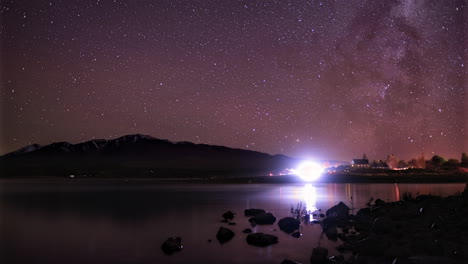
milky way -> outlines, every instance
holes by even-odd
[[[301,157],[348,160],[366,154],[371,159],[384,159],[389,153],[408,160],[423,153],[428,157],[437,154],[458,159],[463,151],[468,151],[467,35],[468,27],[467,5],[465,0],[442,1],[438,0],[364,1],[213,1],[209,0],[149,1],[19,1],[5,0],[0,3],[1,25],[1,154],[32,143],[46,144],[58,141],[79,142],[96,138],[113,138],[127,134],[139,133],[170,140],[222,145]]]

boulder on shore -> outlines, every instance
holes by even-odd
[[[381,216],[381,217],[376,218],[374,222],[372,231],[377,234],[388,234],[393,232],[394,227],[394,223],[390,218],[385,216]]]
[[[337,227],[336,229],[336,227],[332,227],[328,229],[325,232],[326,235],[329,240],[336,241],[338,237]]]
[[[300,223],[300,221],[292,217],[286,217],[279,220],[278,225],[280,229],[281,230],[287,233],[291,233],[299,229]]]
[[[251,221],[251,220],[257,224],[262,225],[272,224],[276,221],[276,217],[271,213],[260,213],[256,215],[252,218],[248,220]]]
[[[313,249],[311,259],[310,257],[310,262],[314,264],[323,264],[328,263],[327,257],[328,255],[328,249],[321,247],[317,247]]]
[[[224,227],[220,227],[216,235],[216,237],[221,244],[225,243],[229,241],[235,236],[234,232],[229,229]]]
[[[278,243],[278,237],[277,237],[273,235],[261,233],[252,233],[254,234],[249,234],[246,239],[247,243],[251,245],[262,247],[265,247],[274,244]]]
[[[340,203],[332,207],[326,211],[326,216],[329,217],[336,217],[341,218],[346,217],[349,215],[349,211],[350,209],[347,205],[342,202],[338,202]]]
[[[378,198],[379,199],[376,199],[374,203],[375,203],[375,206],[381,206],[385,205],[385,202],[382,200]]]
[[[253,208],[249,209],[245,209],[244,212],[245,216],[249,216],[252,217],[258,214],[262,213],[266,213],[266,211],[262,209],[256,209]]]
[[[355,245],[356,250],[358,251],[360,255],[365,256],[383,256],[386,249],[388,249],[390,245],[389,244],[391,240],[390,239],[383,236],[377,236],[372,234],[368,237],[364,239],[358,241]]]
[[[181,251],[183,247],[181,244],[181,238],[179,237],[174,237],[176,238],[170,237],[162,244],[161,248],[163,252],[167,255],[171,255],[176,252]]]

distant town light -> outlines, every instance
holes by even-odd
[[[321,175],[323,171],[323,168],[317,163],[309,161],[305,161],[299,165],[296,171],[297,175],[303,180],[307,182],[311,182],[317,180]]]

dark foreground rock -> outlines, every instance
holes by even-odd
[[[176,237],[174,238],[170,237],[162,244],[161,248],[163,252],[167,255],[171,255],[176,252],[181,251],[183,247],[181,244],[181,239],[180,237]]]
[[[328,249],[321,247],[317,247],[313,249],[311,258],[310,259],[311,264],[323,264],[328,263],[327,257],[328,255]]]
[[[235,236],[234,232],[229,229],[224,227],[220,227],[216,235],[216,237],[221,244],[225,243],[229,241]]]
[[[244,212],[245,216],[253,217],[254,216],[261,213],[266,213],[266,211],[262,209],[257,209],[251,208],[253,209],[245,209]]]
[[[385,204],[386,203],[382,200],[378,198],[378,199],[375,200],[375,206],[384,206]]]
[[[328,239],[333,240],[331,241],[336,241],[338,237],[338,232],[336,227],[330,227],[332,228],[328,228],[325,232],[326,235]]]
[[[341,218],[346,217],[349,215],[349,211],[350,209],[347,205],[342,202],[339,203],[328,210],[326,212],[326,217],[334,217]]]
[[[260,233],[255,233],[253,234],[249,234],[246,239],[247,243],[251,245],[262,247],[265,247],[274,244],[278,243],[278,239],[276,236],[268,234]]]
[[[257,224],[262,225],[272,224],[276,221],[276,217],[271,213],[258,213],[260,214],[256,214],[253,218],[249,219],[250,222],[253,222]]]
[[[283,218],[278,221],[278,225],[280,229],[281,230],[287,233],[291,233],[299,229],[300,223],[300,221],[292,217],[287,217]]]
[[[338,238],[342,243],[337,249],[341,252],[350,252],[355,256],[352,263],[392,263],[396,258],[398,263],[465,263],[468,258],[468,196],[462,194],[445,197],[440,197],[425,195],[414,198],[407,196],[404,201],[390,202],[376,201],[374,205],[359,210],[357,214],[345,216],[347,210],[343,205],[335,206],[333,211],[327,211],[328,217],[321,223],[325,233],[330,239]]]

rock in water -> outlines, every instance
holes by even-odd
[[[327,258],[328,254],[328,250],[326,248],[318,247],[316,248],[314,248],[312,254],[310,261],[313,264],[323,264],[328,263]]]
[[[228,220],[232,220],[234,217],[235,215],[236,214],[231,211],[228,211],[226,212],[221,216],[225,219]]]
[[[249,228],[247,228],[242,231],[242,232],[247,234],[252,233],[252,230]]]
[[[235,236],[234,232],[229,229],[224,227],[220,227],[216,235],[216,237],[221,244],[225,243],[229,241]]]
[[[278,225],[280,229],[281,230],[287,233],[291,233],[298,229],[299,229],[300,221],[292,217],[286,217],[279,220]]]
[[[342,202],[339,203],[328,210],[326,212],[326,216],[329,217],[336,217],[341,218],[346,217],[349,215],[349,211],[350,209],[347,205]]]
[[[300,238],[301,237],[301,233],[297,231],[297,232],[292,233],[292,236],[296,238]]]
[[[276,220],[276,218],[273,214],[269,213],[259,213],[253,217],[253,219],[255,223],[260,225],[273,224]]]
[[[301,263],[287,259],[285,259],[280,263],[283,264],[301,264]]]
[[[167,255],[171,255],[176,252],[181,251],[183,247],[181,244],[181,238],[179,237],[174,238],[170,237],[162,244],[161,248],[163,252]]]
[[[262,247],[263,247],[278,243],[278,239],[276,236],[268,234],[260,233],[252,233],[254,234],[249,234],[246,239],[247,243],[251,245]]]
[[[381,206],[385,205],[385,202],[382,200],[378,198],[379,199],[375,200],[375,206]]]
[[[251,208],[253,209],[245,209],[244,212],[245,216],[254,216],[261,213],[266,213],[266,211],[262,209],[255,209]]]

